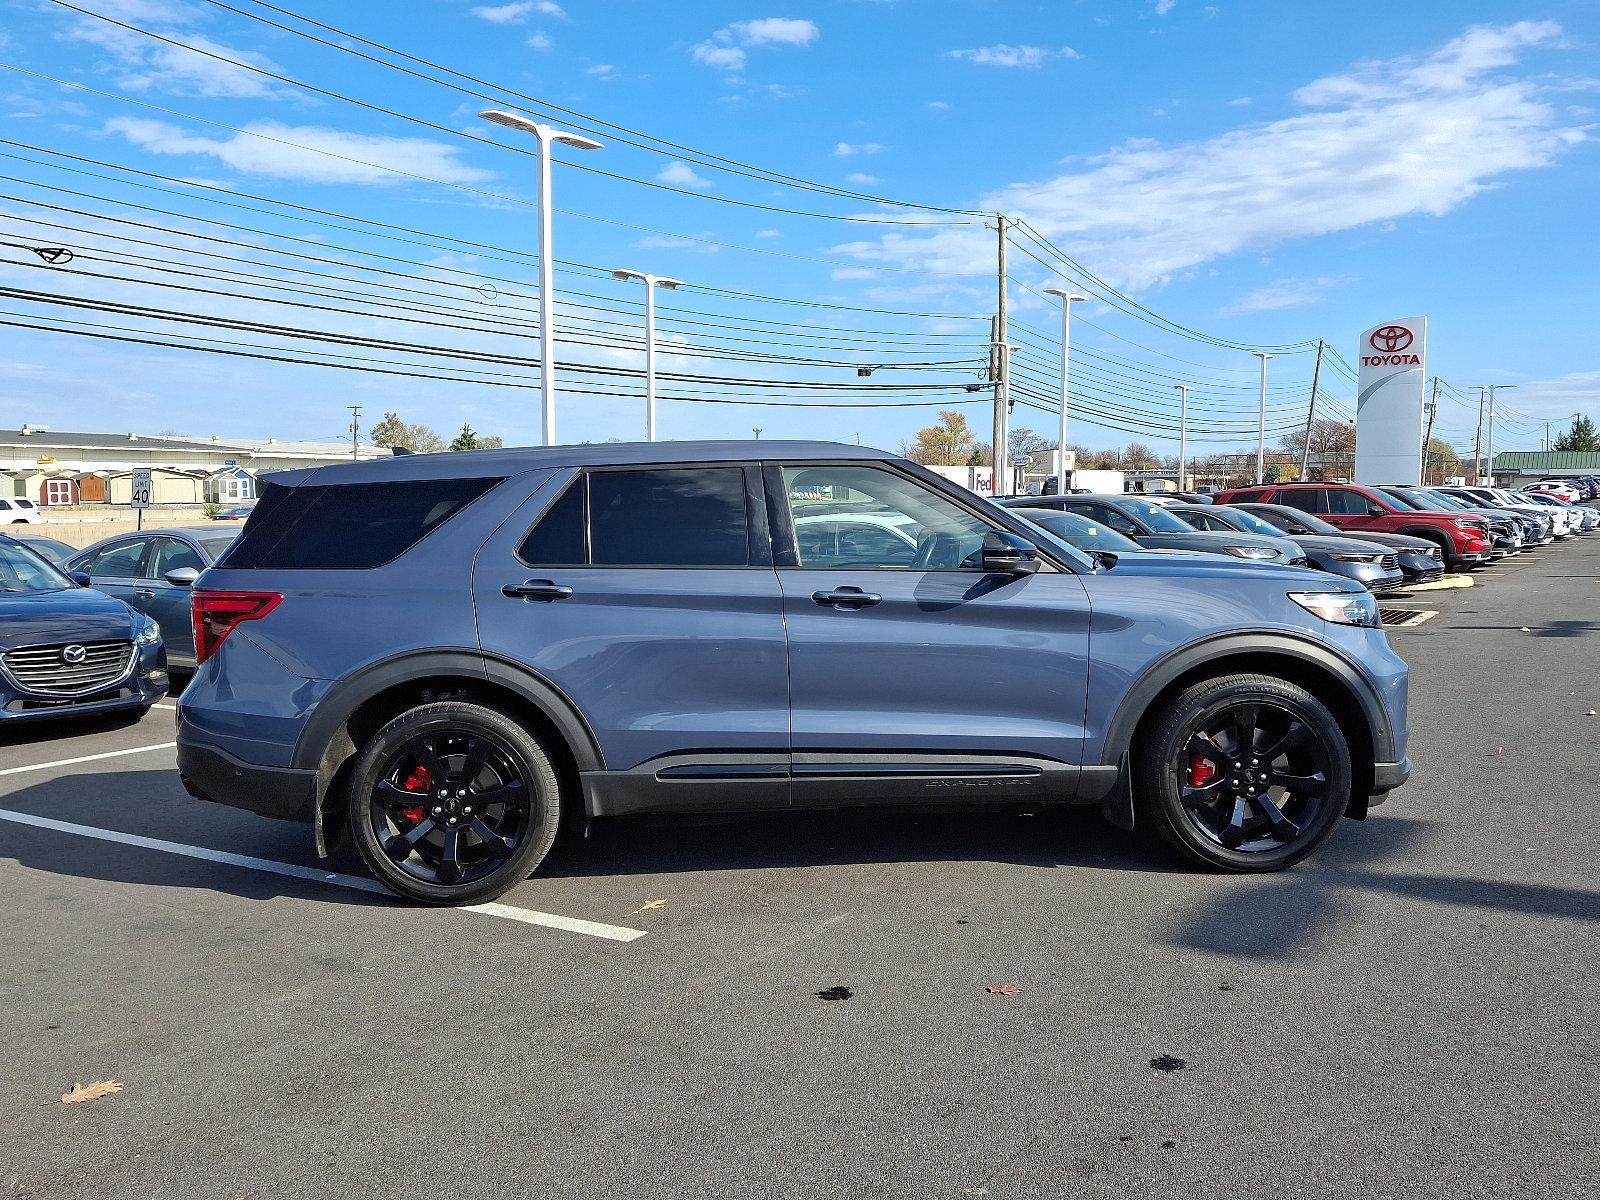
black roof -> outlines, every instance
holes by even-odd
[[[567,446],[511,448],[409,455],[277,472],[265,478],[270,482],[292,486],[307,482],[314,474],[318,483],[342,483],[420,480],[424,479],[504,477],[538,469],[591,466],[783,460],[787,461],[874,460],[895,459],[899,456],[865,447],[827,441],[731,440],[591,443]]]

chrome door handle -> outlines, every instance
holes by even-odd
[[[860,608],[873,606],[882,602],[882,595],[865,592],[859,588],[845,586],[831,590],[820,590],[813,593],[812,598],[818,605],[834,607]]]
[[[530,580],[520,584],[509,584],[502,587],[502,594],[510,598],[549,600],[556,600],[570,597],[573,593],[573,588],[566,585],[560,585],[548,580]]]

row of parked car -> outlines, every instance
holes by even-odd
[[[1512,492],[1490,487],[1374,486],[1308,483],[1248,487],[1210,495],[1101,495],[1079,494],[1008,497],[999,502],[1088,553],[1199,552],[1224,566],[1229,558],[1310,567],[1356,581],[1377,594],[1439,580],[1447,570],[1462,571],[1600,528],[1600,511],[1541,491]]]
[[[53,564],[20,541],[0,536],[0,717],[148,708],[167,688],[168,663],[192,673],[178,709],[178,769],[192,796],[308,825],[319,854],[348,838],[376,877],[399,894],[427,903],[472,903],[503,893],[540,865],[559,831],[629,814],[966,803],[1015,806],[1094,805],[1118,825],[1150,828],[1191,859],[1226,871],[1275,871],[1309,855],[1345,816],[1360,818],[1406,780],[1407,668],[1388,643],[1373,593],[1592,528],[1587,512],[1486,496],[1323,485],[1277,485],[1216,498],[1066,495],[988,501],[892,454],[819,442],[617,444],[411,456],[275,474],[244,527],[154,530],[112,538]]]

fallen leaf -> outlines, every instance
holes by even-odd
[[[1007,996],[1013,996],[1019,994],[1022,990],[1021,986],[1013,985],[1001,985],[997,986],[989,986],[986,990],[991,994]]]
[[[1592,717],[1598,715],[1596,709],[1590,708],[1592,709],[1587,710],[1586,715]]]
[[[88,1085],[74,1084],[72,1090],[60,1096],[62,1104],[72,1104],[90,1101],[122,1091],[122,1082],[115,1080],[103,1080]]]
[[[847,987],[840,985],[814,993],[818,998],[825,1001],[840,1001],[850,999],[853,995],[853,991]]]
[[[646,911],[664,908],[668,903],[668,899],[658,899],[645,902],[641,907],[626,915],[630,917]]]
[[[1163,1054],[1158,1057],[1149,1060],[1150,1067],[1163,1072],[1172,1072],[1186,1068],[1186,1060],[1167,1054]]]

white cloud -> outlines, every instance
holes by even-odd
[[[1350,278],[1339,276],[1320,276],[1300,279],[1280,279],[1250,292],[1222,311],[1223,317],[1309,306],[1323,301],[1328,290],[1348,282]]]
[[[604,80],[609,80],[617,77],[617,68],[612,64],[597,64],[586,69],[586,74]]]
[[[747,63],[747,49],[780,46],[803,47],[815,41],[821,35],[818,26],[809,20],[779,17],[768,17],[736,22],[717,30],[705,41],[691,47],[691,56],[695,62],[734,74],[742,73]]]
[[[1544,93],[1551,77],[1502,75],[1525,47],[1555,43],[1561,30],[1552,22],[1522,22],[1507,26],[1474,26],[1433,53],[1373,62],[1309,83],[1294,95],[1305,111],[1277,121],[1248,125],[1206,140],[1169,144],[1146,139],[1129,142],[1051,178],[1011,185],[980,198],[972,207],[1020,215],[1065,249],[1124,286],[1147,287],[1189,267],[1224,256],[1416,214],[1444,215],[1514,171],[1545,167],[1592,134],[1578,127],[1562,127]],[[962,230],[921,237],[901,233],[837,248],[864,261],[950,271],[984,270],[993,258],[990,238]]]
[[[874,186],[882,183],[881,178],[868,174],[855,172],[846,175],[846,181],[857,186]]]
[[[1070,47],[1062,47],[1054,50],[1032,45],[1011,45],[1002,43],[978,48],[954,50],[947,52],[947,57],[986,66],[1028,69],[1036,68],[1053,59],[1076,59],[1080,57],[1079,53]]]
[[[711,235],[707,233],[695,238],[660,235],[648,235],[630,244],[632,248],[650,250],[682,250],[707,254],[716,253],[719,247],[708,240]]]
[[[549,50],[552,46],[552,41],[548,34],[541,31],[532,34],[526,40],[526,45],[537,50]]]
[[[1552,436],[1566,431],[1570,427],[1572,413],[1581,411],[1591,414],[1600,406],[1600,371],[1583,371],[1551,379],[1521,382],[1511,398],[1518,412],[1552,422]]]
[[[754,237],[761,239],[775,239],[781,237],[781,232],[776,229],[762,229],[755,231]]]
[[[177,45],[172,45],[87,17],[78,18],[62,34],[63,39],[97,46],[118,64],[113,77],[118,86],[133,92],[157,91],[174,94],[213,97],[260,98],[280,94],[279,85],[264,76]],[[117,0],[99,5],[108,15],[157,28],[158,32],[207,52],[266,70],[281,71],[274,62],[263,54],[236,49],[194,32],[170,27],[195,20],[194,14],[184,6],[131,0]]]
[[[951,107],[950,103],[942,100],[937,100],[928,102],[927,108],[932,111],[939,112],[948,111]]]
[[[885,149],[883,145],[876,143],[853,144],[839,141],[833,152],[833,156],[840,157],[871,156],[879,154]]]
[[[678,160],[670,163],[655,175],[656,180],[677,186],[698,189],[707,189],[712,186],[710,182],[697,174],[690,166]]]
[[[522,23],[531,15],[561,17],[565,15],[564,10],[559,5],[548,0],[520,0],[516,2],[495,6],[482,6],[471,8],[471,14],[493,24],[509,24]]]
[[[879,272],[871,268],[851,267],[835,268],[831,273],[831,278],[836,281],[848,281],[872,279],[877,277]]]
[[[1176,0],[1155,0],[1154,5],[1154,10],[1157,16],[1165,16],[1172,11],[1176,4]]]
[[[1246,96],[1232,99],[1227,102],[1230,106],[1239,107],[1244,107],[1249,106],[1253,102],[1251,97]]]
[[[153,153],[212,157],[241,173],[318,183],[397,185],[411,181],[403,172],[447,183],[474,183],[493,178],[492,174],[461,163],[455,147],[426,139],[369,135],[313,126],[288,126],[273,122],[253,122],[238,133],[216,139],[192,135],[177,126],[141,118],[112,118],[104,128]]]

